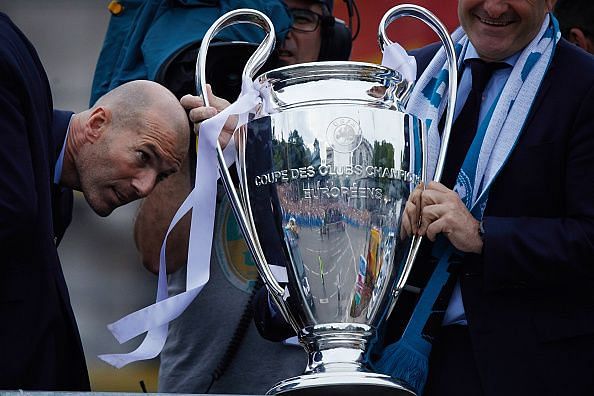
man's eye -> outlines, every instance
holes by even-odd
[[[297,23],[304,24],[314,22],[312,19],[306,16],[294,16],[294,22]]]
[[[139,157],[140,162],[145,163],[147,163],[148,162],[150,158],[148,154],[146,152],[142,151],[137,151],[138,159]]]
[[[291,11],[292,19],[293,17],[293,22],[299,24],[307,24],[316,23],[316,14],[310,11],[306,10],[295,9]]]

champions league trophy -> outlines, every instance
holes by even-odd
[[[425,180],[427,151],[424,121],[403,110],[414,83],[404,79],[399,71],[374,64],[355,62],[315,62],[279,68],[260,75],[254,82],[262,101],[253,119],[235,131],[239,194],[230,178],[221,148],[217,147],[219,166],[237,218],[260,274],[280,312],[295,330],[308,355],[308,363],[303,375],[281,381],[268,394],[333,394],[414,395],[402,381],[372,371],[366,362],[366,348],[376,335],[376,330],[393,307],[406,282],[420,242],[420,237],[404,237],[401,232],[402,214],[409,195],[420,182]],[[251,80],[272,51],[275,39],[273,25],[265,15],[255,10],[239,9],[223,15],[205,34],[197,61],[196,82],[199,93],[205,92],[205,60],[210,40],[223,28],[240,23],[249,23],[260,27],[268,34],[245,66],[242,78]],[[445,46],[449,62],[449,86],[456,87],[457,75],[453,44],[444,26],[429,12],[418,6],[403,5],[392,8],[382,19],[379,30],[380,49],[391,44],[384,31],[391,22],[403,16],[410,16],[424,21],[437,33]],[[449,103],[436,174],[441,174],[451,126],[456,92],[454,87],[449,93]]]

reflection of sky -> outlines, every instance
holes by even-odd
[[[379,109],[357,105],[318,105],[303,108],[286,110],[272,116],[276,122],[280,122],[280,130],[276,129],[275,133],[277,138],[281,139],[280,132],[287,141],[290,131],[297,130],[302,138],[306,147],[313,153],[314,149],[313,143],[316,138],[320,143],[322,158],[325,152],[324,145],[328,128],[333,121],[340,117],[348,117],[358,122],[361,128],[363,136],[373,147],[375,141],[380,142],[384,140],[393,144],[396,153],[404,149],[403,114],[393,110]],[[351,153],[341,153],[334,151],[334,165],[345,165],[350,164]]]

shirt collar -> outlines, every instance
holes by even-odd
[[[62,172],[64,158],[67,139],[68,136],[70,131],[70,127],[72,119],[72,116],[71,116],[65,136],[61,151],[55,165],[55,168],[53,182],[55,185],[59,185],[60,183]]]
[[[463,61],[465,61],[469,59],[476,59],[480,58],[475,48],[470,41],[469,41],[467,49],[466,49]],[[515,65],[520,56],[522,51],[519,51],[514,54],[508,57],[501,61],[501,62],[506,63],[513,68]]]

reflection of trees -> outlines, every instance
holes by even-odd
[[[272,140],[273,148],[273,156],[274,170],[278,170],[294,168],[306,167],[310,165],[312,156],[311,151],[305,145],[303,139],[296,129],[289,133],[288,139],[286,142],[283,137],[280,141],[276,139]]]
[[[394,158],[394,148],[393,144],[383,140],[380,142],[374,142],[373,153],[373,164],[375,167],[388,168],[394,168],[396,164],[395,165]],[[392,180],[382,178],[377,181],[378,185],[385,191],[387,191],[391,188],[392,184]]]
[[[304,145],[303,139],[297,130],[293,130],[289,135],[288,139],[287,148],[287,155],[288,159],[289,167],[294,168],[305,167],[310,165],[311,153],[309,149]]]
[[[287,169],[287,162],[286,157],[284,154],[286,151],[286,147],[287,143],[285,142],[283,136],[282,140],[272,139],[273,166],[273,169],[277,170],[282,169]]]
[[[373,165],[377,167],[394,168],[394,146],[390,143],[383,140],[380,142],[374,142],[373,153]]]

